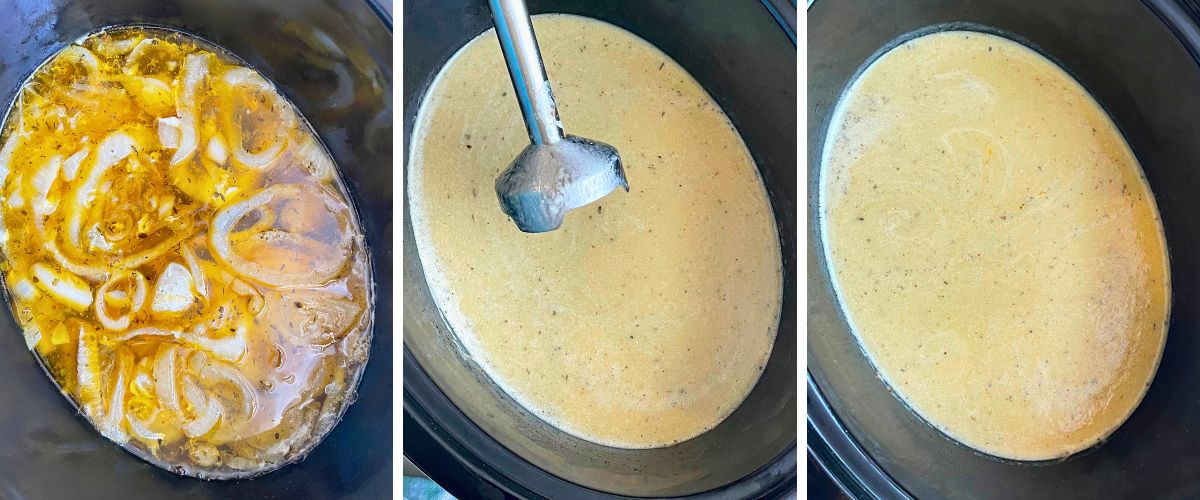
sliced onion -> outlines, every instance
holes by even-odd
[[[194,419],[183,424],[182,428],[184,432],[188,437],[195,438],[202,436],[210,432],[216,425],[222,414],[221,407],[214,399],[208,398],[204,403],[200,414]]]
[[[91,198],[98,187],[100,180],[108,170],[136,151],[137,143],[134,138],[122,130],[108,134],[100,143],[97,148],[97,158],[82,184],[76,188],[73,196],[74,202],[68,206],[68,241],[77,247],[81,244],[82,220],[82,211],[91,204]]]
[[[206,336],[204,325],[197,325],[194,331],[183,339],[201,348],[224,360],[236,363],[243,357],[247,350],[246,335],[246,329],[244,325],[239,325],[235,330],[234,335],[216,339]]]
[[[250,297],[248,305],[252,314],[257,317],[265,308],[265,300],[262,294],[259,290],[242,280],[234,278],[231,285],[233,291],[240,295]]]
[[[118,359],[114,370],[116,374],[113,391],[107,406],[107,412],[102,421],[97,427],[104,436],[117,443],[122,444],[128,441],[129,437],[123,428],[123,421],[125,420],[124,403],[128,382],[132,369],[133,361],[132,354],[123,350],[118,352]]]
[[[89,331],[81,324],[79,328],[79,340],[77,352],[77,371],[78,399],[82,408],[87,416],[94,422],[100,422],[104,413],[102,397],[102,382],[100,372],[99,345],[95,333]]]
[[[163,405],[167,409],[182,415],[182,411],[176,385],[175,375],[177,358],[179,349],[176,345],[164,344],[159,347],[154,363],[153,374],[155,382],[155,390],[157,398]]]
[[[322,182],[330,181],[333,177],[335,167],[328,153],[312,135],[307,135],[301,140],[301,144],[296,148],[293,154],[297,160],[301,162],[312,175]]]
[[[189,437],[194,438],[205,435],[213,429],[221,415],[221,408],[218,402],[206,395],[203,391],[190,376],[185,376],[183,380],[184,392],[184,398],[195,417],[182,425],[184,433]]]
[[[100,250],[104,252],[110,252],[114,249],[112,243],[107,240],[101,232],[99,224],[97,223],[92,226],[87,232],[87,238],[89,250]]]
[[[160,144],[164,149],[175,149],[179,148],[181,135],[181,122],[179,118],[173,116],[171,117],[159,118],[157,121],[157,132]]]
[[[133,65],[139,61],[148,50],[152,50],[155,45],[154,40],[150,38],[146,38],[135,45],[129,52],[124,63],[126,72],[132,72]]]
[[[63,163],[62,168],[63,178],[67,181],[71,181],[75,179],[82,163],[89,156],[89,148],[85,147],[68,157]]]
[[[239,371],[229,366],[213,361],[202,353],[196,353],[191,360],[191,368],[199,377],[201,381],[210,386],[223,383],[233,386],[240,394],[242,405],[242,413],[248,417],[252,415],[257,405],[257,396],[251,385]]]
[[[165,239],[160,243],[151,248],[129,256],[119,261],[117,268],[137,268],[151,261],[168,252],[182,242],[195,236],[195,232],[189,231],[177,233]]]
[[[17,174],[14,181],[11,185],[10,192],[6,197],[5,202],[10,209],[18,210],[25,207],[25,200],[21,193],[21,186],[23,182],[23,177],[21,174]]]
[[[66,255],[59,247],[56,241],[57,232],[52,229],[47,229],[43,242],[43,247],[55,260],[60,266],[73,272],[94,282],[102,282],[106,280],[110,274],[107,270],[100,267],[80,262]]]
[[[91,51],[86,48],[79,45],[72,44],[65,49],[60,53],[59,57],[72,60],[82,65],[86,70],[90,79],[99,71],[99,61]]]
[[[180,122],[180,133],[179,146],[172,157],[170,162],[172,166],[180,164],[190,159],[196,152],[198,145],[198,135],[197,98],[200,88],[208,74],[208,58],[202,55],[194,54],[188,54],[185,59],[182,77],[183,81],[181,94],[176,106]]]
[[[34,351],[37,345],[41,340],[43,336],[40,328],[36,325],[31,325],[23,330],[23,334],[28,350]]]
[[[228,137],[227,141],[237,162],[243,166],[255,170],[262,170],[269,166],[283,151],[287,145],[288,140],[286,135],[282,135],[270,145],[263,148],[256,152],[250,152],[245,149],[240,124],[230,115],[226,124]],[[271,84],[256,72],[248,68],[238,67],[226,71],[222,77],[222,82],[231,87],[248,87],[256,91],[267,93],[273,96],[278,96]],[[286,103],[281,103],[282,109],[288,109]],[[230,112],[237,111],[240,107],[232,107]]]
[[[257,152],[253,153],[248,152],[244,147],[240,131],[235,128],[230,139],[234,156],[240,165],[255,170],[262,170],[269,166],[283,151],[287,143],[287,138],[283,137],[278,141],[273,143],[269,146]]]
[[[35,221],[40,225],[45,217],[54,211],[56,205],[48,202],[47,197],[54,183],[58,178],[63,161],[62,155],[54,155],[40,168],[36,171],[29,181],[33,191],[33,196],[31,200],[31,207]]]
[[[17,133],[11,133],[0,149],[0,186],[6,179],[11,167],[11,158],[21,138],[21,134]]]
[[[19,299],[26,301],[31,300],[39,294],[36,286],[27,278],[22,278],[14,283],[12,287],[13,294]]]
[[[175,339],[181,339],[183,336],[182,332],[175,330],[170,330],[152,326],[143,326],[128,331],[122,334],[112,337],[112,341],[125,342],[141,337],[161,337]]]
[[[344,230],[339,245],[341,252],[338,258],[326,260],[307,272],[301,273],[285,273],[265,267],[255,262],[241,257],[232,247],[231,234],[232,228],[246,215],[272,201],[277,196],[298,196],[302,191],[298,185],[275,185],[263,189],[253,196],[223,208],[214,218],[209,236],[210,246],[215,256],[221,260],[237,273],[269,285],[280,287],[295,287],[316,286],[324,283],[338,274],[350,256],[350,234]],[[328,209],[336,213],[345,209],[323,194],[320,197]],[[290,233],[284,233],[293,237],[298,237]]]
[[[97,292],[94,307],[97,319],[106,329],[114,331],[123,331],[129,327],[132,315],[140,311],[146,302],[147,288],[146,278],[139,271],[132,271],[115,276],[104,283]],[[133,281],[134,289],[130,303],[130,311],[117,318],[110,317],[108,303],[110,296],[110,289],[118,283],[127,279]]]
[[[11,133],[0,149],[0,185],[2,187],[7,178],[11,168],[11,162],[12,156],[21,139],[22,135],[20,132],[23,128],[23,120],[21,120],[18,133]],[[2,217],[0,219],[0,245],[6,244],[9,236],[7,229],[4,225]],[[23,92],[17,102],[23,106]]]
[[[269,82],[255,71],[249,68],[243,67],[234,67],[222,74],[221,80],[227,85],[234,87],[245,86],[262,92],[272,93],[273,89]]]
[[[57,270],[43,263],[35,263],[31,269],[33,274],[37,281],[37,285],[44,291],[61,302],[77,310],[85,310],[92,304],[92,292],[90,286],[82,279],[66,270]]]
[[[165,82],[158,78],[146,76],[125,76],[119,79],[122,86],[132,96],[140,107],[152,116],[165,116],[174,110],[174,105],[171,87]]]
[[[135,38],[121,39],[102,38],[96,45],[96,51],[109,58],[116,58],[129,52],[134,46],[136,42]]]
[[[144,358],[139,362],[138,371],[134,374],[133,379],[130,384],[130,391],[133,396],[142,397],[148,397],[153,394],[154,386],[154,382],[153,377],[147,369],[150,365],[145,362],[150,362],[150,358]]]
[[[189,244],[183,244],[179,250],[192,276],[192,283],[197,294],[202,298],[208,300],[208,279],[194,251]]]
[[[53,229],[48,229],[43,242],[43,247],[56,261],[60,265],[67,270],[96,282],[102,282],[106,280],[109,274],[107,270],[98,267],[80,263],[69,258],[60,250],[55,242],[56,234]]]
[[[151,305],[151,311],[162,314],[164,313],[175,314],[185,311],[195,303],[195,298],[192,294],[193,279],[187,268],[175,262],[170,262],[163,270],[159,276],[155,288],[155,293]]]
[[[206,157],[219,165],[224,165],[228,158],[228,150],[226,146],[225,141],[220,135],[214,135],[209,141],[206,150]]]
[[[127,419],[131,432],[142,441],[152,445],[157,445],[159,441],[165,439],[165,434],[153,431],[150,427],[149,423],[142,420],[132,413],[128,413]],[[151,415],[150,421],[153,421],[157,414],[157,411]]]

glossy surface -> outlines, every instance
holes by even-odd
[[[569,13],[599,19],[627,29],[662,50],[694,76],[733,121],[758,166],[777,221],[784,272],[780,330],[762,376],[744,402],[728,418],[708,432],[671,447],[635,450],[607,447],[574,437],[538,418],[508,396],[462,350],[431,297],[412,233],[411,209],[404,212],[404,408],[406,457],[460,498],[500,493],[555,498],[609,498],[619,495],[667,497],[685,495],[755,497],[795,489],[796,323],[795,292],[796,114],[795,47],[768,11],[755,1],[699,0],[685,3],[668,0],[616,0],[608,2],[581,0],[530,0],[532,13]],[[493,25],[489,12],[473,0],[416,0],[404,3],[404,136],[410,138],[422,100],[439,71],[460,48]]]
[[[19,94],[6,123],[0,152],[5,282],[29,346],[39,354],[54,378],[104,436],[165,468],[185,474],[213,478],[239,477],[272,469],[305,454],[332,428],[352,397],[369,350],[372,296],[361,232],[341,186],[334,163],[295,109],[260,75],[212,47],[177,32],[116,27],[71,44],[39,69]]]
[[[1200,84],[1200,72],[1190,48],[1177,34],[1192,28],[1177,25],[1160,10],[1176,1],[1127,2],[1116,0],[1031,3],[1019,0],[969,1],[933,0],[916,2],[899,11],[882,0],[816,1],[809,10],[808,113],[809,214],[808,289],[808,367],[811,411],[820,406],[837,418],[843,437],[858,444],[884,475],[880,478],[856,461],[848,449],[839,445],[832,454],[810,449],[824,462],[848,464],[865,481],[889,481],[918,498],[939,498],[960,495],[991,498],[1191,497],[1200,492],[1194,473],[1200,461],[1190,450],[1197,446],[1197,410],[1200,405],[1192,382],[1200,376],[1194,332],[1200,321],[1200,261],[1195,258],[1200,227],[1194,223],[1200,210],[1194,194],[1200,190],[1194,158],[1200,156],[1200,143],[1191,140],[1200,110],[1200,96],[1187,90]],[[902,404],[861,350],[830,287],[816,215],[818,169],[830,118],[838,99],[863,66],[891,46],[935,29],[984,30],[1015,38],[1065,67],[1107,111],[1139,160],[1158,205],[1171,261],[1172,303],[1168,335],[1156,375],[1143,400],[1128,419],[1100,445],[1062,460],[1031,464],[996,459],[949,439]],[[840,428],[809,420],[810,429],[833,436]],[[813,388],[825,397],[825,406],[811,395]],[[890,495],[892,489],[872,489],[876,494]]]
[[[377,333],[390,330],[391,318],[390,255],[390,29],[366,3],[354,1],[301,1],[284,3],[250,0],[236,2],[63,0],[52,2],[24,2],[12,6],[0,32],[9,49],[0,56],[0,87],[7,107],[25,79],[39,64],[77,38],[102,27],[132,23],[148,23],[173,27],[202,36],[237,54],[281,89],[320,134],[344,176],[371,254],[377,302],[372,352],[390,352],[391,336]],[[105,440],[56,388],[27,348],[15,321],[11,318],[0,322],[0,361],[10,382],[0,389],[0,439],[9,444],[11,452],[0,458],[0,469],[10,472],[0,477],[4,497],[83,497],[160,498],[180,495],[197,498],[227,498],[232,495],[267,496],[378,496],[391,491],[390,417],[391,405],[389,356],[375,356],[365,370],[356,401],[324,442],[299,462],[252,481],[202,481],[161,470]]]
[[[716,425],[738,406],[757,381],[773,342],[780,311],[781,265],[773,218],[752,159],[724,114],[680,67],[643,41],[608,24],[573,16],[541,16],[533,18],[551,78],[556,82],[561,116],[568,129],[613,143],[626,158],[642,160],[628,169],[633,189],[569,213],[563,227],[553,233],[530,235],[515,231],[488,192],[494,177],[527,142],[492,31],[474,40],[451,61],[433,87],[414,137],[411,201],[418,244],[429,279],[443,311],[468,351],[505,390],[542,418],[575,435],[602,444],[626,448],[664,447],[693,437]]]
[[[867,353],[897,394],[931,423],[954,438],[987,453],[1020,461],[1060,458],[1093,445],[1122,423],[1140,400],[1159,362],[1169,301],[1166,255],[1156,208],[1135,158],[1106,114],[1069,75],[1035,52],[1007,39],[977,32],[948,31],[916,38],[894,48],[872,63],[847,91],[831,124],[822,174],[821,213],[828,256],[842,305]]]

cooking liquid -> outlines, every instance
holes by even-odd
[[[824,153],[819,210],[828,260],[838,296],[858,341],[894,392],[927,421],[963,444],[996,456],[1019,460],[1043,460],[1063,457],[1097,444],[1125,421],[1146,392],[1162,354],[1170,295],[1168,264],[1156,205],[1135,157],[1104,110],[1069,74],[1029,48],[995,35],[953,31],[920,36],[884,53],[853,83],[835,112]]]
[[[753,161],[729,120],[695,80],[663,53],[632,34],[598,21],[568,15],[543,15],[532,18],[566,131],[612,144],[622,154],[632,191],[614,193],[568,214],[561,230],[535,235],[520,233],[501,211],[494,190],[495,178],[529,142],[494,31],[486,32],[463,47],[443,69],[426,96],[413,133],[410,161],[409,200],[417,244],[433,297],[470,356],[511,396],[547,422],[586,440],[623,448],[658,448],[689,439],[717,425],[742,402],[759,377],[772,347],[780,315],[781,277],[780,251],[771,208]]]
[[[349,404],[368,353],[371,298],[370,272],[359,227],[330,158],[308,126],[265,79],[218,50],[179,33],[136,28],[117,28],[81,39],[40,67],[20,92],[7,120],[0,157],[0,200],[5,278],[13,308],[31,349],[39,355],[58,384],[105,436],[159,465],[186,474],[215,478],[251,475],[294,460],[316,445]]]

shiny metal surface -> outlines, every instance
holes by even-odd
[[[532,233],[548,232],[560,227],[567,211],[586,205],[606,195],[618,187],[630,188],[618,153],[611,145],[574,136],[564,136],[563,128],[524,0],[489,0],[493,20],[531,142],[496,180],[496,192],[502,209],[522,231]]]

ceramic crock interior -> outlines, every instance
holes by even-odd
[[[276,83],[313,125],[339,165],[360,218],[373,264],[376,302],[372,353],[358,390],[358,398],[326,439],[304,460],[250,481],[205,482],[165,472],[133,456],[99,435],[57,390],[27,349],[7,306],[0,320],[0,362],[5,378],[0,387],[0,439],[8,448],[0,457],[0,498],[163,498],[182,495],[192,498],[227,498],[233,494],[255,497],[338,497],[360,494],[370,497],[386,497],[392,486],[391,413],[392,340],[391,295],[392,170],[391,23],[366,1],[176,0],[59,0],[48,2],[19,2],[0,22],[0,94],[6,107],[23,81],[42,61],[79,37],[103,27],[128,24],[152,24],[193,33],[232,51]],[[330,67],[342,63],[350,78],[341,81]],[[330,50],[316,33],[321,32],[338,50]]]
[[[583,495],[596,490],[623,495],[668,496],[698,493],[731,484],[776,460],[791,448],[794,467],[796,393],[795,278],[795,252],[796,118],[795,47],[762,3],[751,0],[736,2],[710,0],[691,2],[653,1],[530,1],[531,13],[558,12],[592,17],[617,25],[651,42],[685,67],[722,106],[742,135],[760,169],[774,208],[784,256],[784,312],[775,346],[762,378],[745,402],[724,423],[694,439],[663,449],[627,450],[602,446],[571,436],[539,420],[502,392],[472,363],[463,359],[455,340],[430,297],[413,241],[410,219],[405,218],[404,274],[405,300],[404,322],[406,410],[440,391],[454,403],[440,413],[426,413],[429,427],[486,457],[488,465],[501,469],[502,454],[515,453],[524,463],[491,473],[513,477],[530,464],[554,477],[518,481],[533,494]],[[492,26],[486,3],[472,0],[406,2],[404,103],[406,139],[425,91],[443,64],[465,43]],[[491,447],[470,436],[481,429],[503,447]],[[441,481],[437,469],[425,471]]]
[[[1190,256],[1200,242],[1196,220],[1200,212],[1200,180],[1197,118],[1200,114],[1200,67],[1155,6],[1125,0],[1036,2],[1015,0],[890,2],[875,0],[817,1],[809,10],[808,107],[809,180],[808,191],[808,371],[811,383],[838,422],[822,422],[816,432],[827,437],[817,455],[830,466],[845,466],[842,480],[862,486],[880,478],[917,497],[1083,498],[1148,496],[1187,497],[1200,493],[1194,472],[1200,468],[1198,421],[1200,394],[1192,388],[1200,376],[1200,344],[1195,337],[1200,309],[1200,260]],[[815,208],[820,157],[831,113],[841,93],[860,66],[888,42],[915,30],[950,22],[978,23],[1022,38],[1061,63],[1098,99],[1115,121],[1141,163],[1159,205],[1171,261],[1173,303],[1165,351],[1155,379],[1139,408],[1104,444],[1059,462],[1033,464],[1000,461],[951,441],[907,410],[882,382],[854,340],[830,287]],[[850,441],[857,442],[884,475],[848,461]]]

